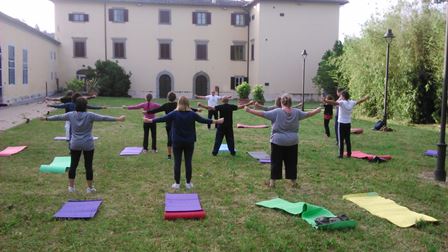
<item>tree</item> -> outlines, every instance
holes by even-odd
[[[337,60],[343,53],[343,45],[341,41],[336,41],[333,47],[333,50],[327,50],[324,54],[318,68],[316,76],[313,78],[313,82],[320,88],[323,90],[324,94],[336,95],[336,90],[339,85],[338,80],[340,79],[339,76],[341,73]]]
[[[104,61],[98,60],[95,64],[95,69],[88,67],[86,76],[87,80],[92,81],[95,85],[95,89],[98,89],[99,95],[103,96],[107,96],[118,97],[128,96],[128,91],[130,87],[131,83],[130,81],[131,73],[126,73],[123,68],[119,66],[117,62],[110,61],[108,60]]]

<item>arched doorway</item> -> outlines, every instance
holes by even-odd
[[[209,91],[209,80],[208,76],[204,73],[199,73],[195,75],[194,80],[194,94],[197,95],[204,96],[208,95]]]
[[[171,78],[169,75],[165,74],[164,74],[159,77],[159,86],[158,91],[159,89],[158,96],[160,98],[167,98],[167,94],[172,90]]]

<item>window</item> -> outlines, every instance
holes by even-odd
[[[88,14],[80,13],[70,13],[69,16],[69,21],[76,22],[88,22],[89,20],[89,16]]]
[[[14,46],[8,46],[8,74],[9,84],[15,84],[15,50]]]
[[[27,49],[23,49],[22,53],[23,53],[22,57],[23,55],[22,62],[23,60],[22,76],[23,84],[28,84],[28,51]]]
[[[109,9],[109,21],[120,23],[128,22],[128,11],[129,10],[120,8],[117,8],[113,9]]]
[[[254,40],[252,40],[251,43],[251,60],[254,61],[255,59],[255,49]]]
[[[122,59],[126,58],[125,40],[126,39],[113,39],[113,58],[117,58],[115,59],[122,58]]]
[[[159,24],[169,24],[167,25],[171,24],[171,11],[169,10],[159,10]]]
[[[3,81],[2,78],[2,51],[0,46],[0,96],[2,95],[2,91],[1,89]]]
[[[238,26],[246,26],[248,22],[247,22],[248,20],[247,15],[243,13],[232,13],[231,16],[231,25]]]
[[[171,40],[159,40],[159,59],[166,59],[170,60],[171,58]]]
[[[248,78],[243,76],[235,76],[231,77],[231,90],[235,90],[235,88],[239,85],[244,82],[248,82]]]
[[[245,45],[243,44],[238,44],[240,43],[236,44],[235,44],[230,47],[231,50],[230,55],[231,60],[236,61],[244,61],[245,59]]]
[[[193,12],[193,24],[200,25],[207,25],[211,24],[211,13],[207,12]]]
[[[84,38],[74,38],[73,41],[74,49],[73,54],[75,58],[86,58],[86,39]]]
[[[196,41],[196,60],[206,60],[208,59],[207,52],[207,42],[200,41]]]
[[[251,16],[251,20],[255,20],[255,16],[254,14]]]

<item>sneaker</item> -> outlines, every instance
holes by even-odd
[[[171,160],[172,156],[171,158],[171,155],[168,155],[167,158],[169,160]]]
[[[86,193],[95,193],[96,191],[97,190],[93,187],[89,187],[86,189]]]
[[[187,190],[192,189],[193,188],[193,184],[190,182],[191,183],[186,183],[185,185]]]
[[[159,151],[156,149],[152,149],[151,152],[153,153],[157,153]]]
[[[180,184],[175,183],[173,184],[172,184],[171,188],[176,190],[180,189]]]
[[[77,191],[76,190],[75,187],[68,186],[68,191],[69,193],[73,193]]]
[[[146,149],[144,149],[143,152],[145,154],[149,151]]]

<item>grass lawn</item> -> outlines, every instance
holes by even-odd
[[[202,204],[207,213],[206,219],[199,221],[189,220],[163,221],[164,194],[171,191],[170,187],[173,182],[172,161],[166,159],[166,134],[164,124],[158,124],[158,152],[132,157],[121,157],[117,154],[126,146],[142,146],[142,112],[115,108],[98,112],[116,116],[124,114],[128,117],[124,123],[95,122],[94,135],[100,137],[95,143],[94,172],[97,194],[91,195],[85,194],[85,173],[82,161],[78,170],[76,184],[78,192],[74,194],[67,193],[67,174],[39,174],[38,169],[41,164],[50,163],[54,156],[68,156],[67,143],[52,141],[53,137],[64,135],[64,122],[44,122],[37,120],[15,127],[0,134],[0,150],[7,146],[28,145],[28,149],[18,155],[0,159],[0,251],[46,251],[50,250],[75,251],[160,251],[338,251],[448,251],[447,211],[448,207],[448,189],[429,180],[422,179],[421,174],[435,170],[436,159],[422,155],[426,149],[435,149],[438,138],[438,126],[420,126],[397,124],[390,120],[389,125],[395,131],[388,133],[370,131],[375,119],[355,119],[351,126],[364,128],[364,134],[351,136],[353,149],[375,154],[391,154],[393,161],[378,164],[356,159],[338,160],[333,128],[331,138],[325,138],[322,113],[301,122],[299,150],[299,189],[290,188],[289,181],[279,181],[273,190],[264,185],[270,174],[269,165],[262,165],[247,155],[246,151],[263,150],[269,153],[270,129],[234,129],[237,153],[234,158],[227,153],[211,156],[215,130],[207,130],[206,125],[197,124],[197,139],[193,161],[193,191],[200,195]],[[258,207],[254,203],[278,197],[294,202],[303,201],[322,206],[337,214],[344,213],[359,223],[355,229],[343,231],[316,231],[301,219],[275,210]],[[429,215],[441,221],[441,224],[424,224],[404,229],[396,226],[386,220],[376,217],[341,197],[347,194],[373,191],[415,211]],[[51,217],[67,199],[100,199],[104,200],[97,217],[87,221],[57,221]],[[234,115],[234,123],[259,124],[271,124],[266,120],[238,110]],[[142,99],[96,98],[91,104],[115,106],[138,103]],[[183,178],[181,192],[185,192]],[[182,179],[185,173],[182,167]]]

